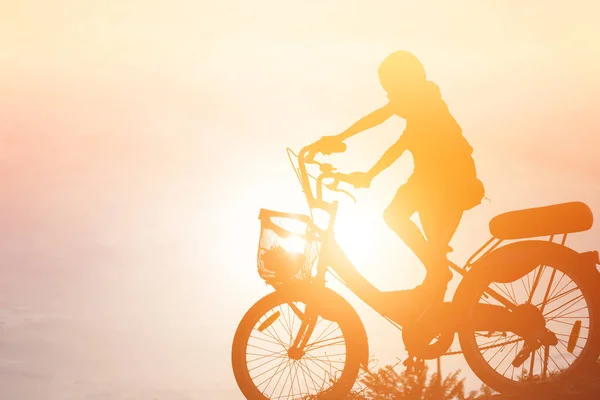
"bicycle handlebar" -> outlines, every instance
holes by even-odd
[[[356,202],[356,198],[346,190],[340,189],[338,187],[339,182],[343,182],[348,183],[354,186],[353,180],[349,174],[334,172],[334,168],[328,164],[323,164],[313,160],[315,156],[319,152],[325,155],[343,152],[346,150],[346,144],[339,142],[323,147],[321,140],[314,143],[306,146],[299,152],[299,166],[301,178],[301,182],[309,204],[313,208],[320,208],[326,210],[330,210],[333,204],[323,200],[322,195],[322,186],[326,187],[330,190],[343,193],[349,196]],[[316,198],[313,194],[306,169],[306,164],[316,164],[320,166],[321,173],[317,179]],[[323,179],[333,179],[333,183],[327,184],[323,183]]]

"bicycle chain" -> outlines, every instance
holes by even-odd
[[[486,350],[503,346],[516,343],[525,339],[521,338],[518,338],[520,339],[514,339],[514,340],[493,345],[485,346],[478,349],[482,350]],[[455,351],[453,352],[448,352],[442,355],[442,357],[456,355],[463,354],[463,351]]]

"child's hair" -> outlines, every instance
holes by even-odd
[[[425,81],[426,79],[426,75],[424,67],[417,57],[411,53],[407,51],[400,50],[388,55],[381,64],[378,70],[378,73],[381,79],[406,82]]]

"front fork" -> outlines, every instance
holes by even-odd
[[[318,318],[318,314],[312,311],[310,304],[306,306],[306,310],[303,314],[296,306],[292,304],[291,307],[294,312],[301,318],[302,322],[299,328],[293,343],[288,350],[289,357],[296,360],[302,358],[305,354],[305,349],[315,329]]]
[[[288,351],[288,355],[293,359],[299,359],[305,355],[305,349],[314,331],[318,320],[319,314],[315,309],[314,305],[307,304],[304,313],[294,304],[288,304],[293,311],[302,321],[292,345]],[[325,276],[327,269],[326,263],[327,255],[322,247],[322,253],[319,259],[317,267],[317,273],[313,280],[312,284],[316,285],[325,286]]]
[[[288,351],[290,358],[295,359],[299,359],[305,355],[305,349],[314,331],[320,314],[314,310],[314,306],[307,304],[304,313],[293,304],[290,304],[291,309],[302,321],[292,345]],[[330,257],[328,244],[330,240],[335,241],[334,236],[334,226],[337,214],[338,206],[338,202],[334,201],[332,204],[324,208],[330,215],[327,228],[322,233],[324,237],[317,264],[317,272],[311,283],[320,286],[325,286],[326,281],[325,278]]]

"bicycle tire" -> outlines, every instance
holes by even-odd
[[[292,302],[306,304],[318,307],[318,302],[307,293],[303,293],[299,291],[275,291],[258,300],[246,313],[239,324],[233,340],[232,351],[232,365],[235,378],[239,388],[246,398],[252,400],[266,400],[270,398],[257,387],[250,374],[247,360],[248,342],[253,331],[262,317],[271,310],[280,305]],[[346,356],[344,366],[340,377],[324,392],[303,394],[299,399],[309,398],[328,399],[337,399],[344,398],[351,390],[357,378],[360,367],[360,346],[363,339],[357,332],[352,316],[341,311],[334,316],[329,309],[327,321],[334,321],[338,323],[344,337],[346,349]],[[295,397],[287,397],[291,400]]]

